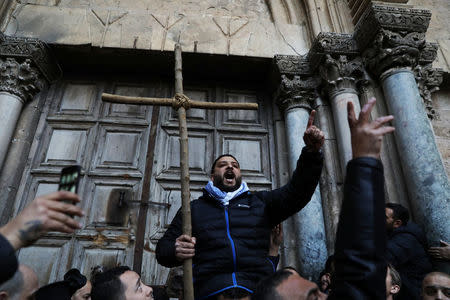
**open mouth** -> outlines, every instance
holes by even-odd
[[[231,170],[230,172],[226,172],[224,175],[225,181],[228,183],[233,183],[234,177],[235,179],[235,175]]]

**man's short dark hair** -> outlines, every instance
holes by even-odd
[[[253,295],[252,296],[252,300],[284,300],[279,294],[276,289],[283,281],[293,274],[291,270],[296,270],[292,268],[288,267],[284,268],[265,278],[259,282]]]
[[[103,272],[97,273],[93,279],[93,284],[91,294],[91,300],[121,300],[125,299],[125,287],[122,283],[119,277],[127,271],[130,271],[130,268],[126,266],[118,266]]]
[[[219,294],[218,297],[221,295],[225,298],[228,299],[239,299],[247,296],[251,293],[246,290],[239,288],[230,288],[232,289],[228,289]]]
[[[238,161],[233,155],[229,154],[223,154],[221,155],[215,159],[215,160],[212,165],[211,170],[211,174],[215,173],[214,172],[215,164],[216,166],[217,161],[223,157],[231,157],[238,162],[239,165],[239,162]]]
[[[400,220],[402,223],[402,225],[406,225],[408,223],[409,219],[409,213],[408,209],[403,206],[399,204],[393,203],[386,203],[386,208],[389,208],[393,210],[393,216],[394,220]]]

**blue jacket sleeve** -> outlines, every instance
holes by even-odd
[[[331,293],[329,299],[385,299],[385,280],[387,269],[384,255],[386,248],[384,185],[383,168],[380,161],[372,158],[358,158],[349,162],[347,166],[347,174],[344,189],[344,196],[336,238],[335,251],[335,273],[332,279]]]
[[[303,147],[299,160],[298,158],[296,169],[293,173],[291,180],[283,187],[271,191],[259,193],[260,197],[266,202],[266,210],[269,220],[269,222],[272,227],[280,223],[306,206],[311,199],[319,180],[323,164],[323,156],[321,152],[309,152]]]
[[[0,233],[0,270],[1,268],[0,277],[0,284],[10,279],[15,273],[18,267],[18,262],[15,253],[14,249],[7,239],[2,235]]]

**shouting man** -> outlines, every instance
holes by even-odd
[[[242,180],[240,166],[236,158],[229,154],[219,156],[214,162],[211,169],[211,179],[205,187],[203,196],[191,203],[193,238],[182,234],[182,219],[181,210],[177,213],[165,234],[159,241],[156,250],[156,256],[159,263],[167,267],[179,266],[186,258],[193,258],[194,291],[196,299],[249,299],[257,282],[264,277],[274,272],[273,266],[268,257],[270,235],[272,228],[300,210],[310,201],[318,182],[322,167],[323,157],[320,150],[324,141],[323,132],[313,125],[315,111],[312,111],[303,137],[305,144],[295,170],[288,184],[278,189],[264,192],[250,193],[246,183]]]

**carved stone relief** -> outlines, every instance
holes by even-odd
[[[437,55],[438,45],[434,43],[426,43],[423,49],[420,54],[419,61],[418,65],[414,69],[416,80],[418,84],[420,94],[424,102],[425,107],[427,110],[428,117],[432,120],[439,117],[433,106],[431,95],[434,92],[438,91],[441,84],[443,80],[443,70],[439,68],[433,68],[432,63],[435,59]]]

